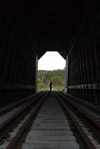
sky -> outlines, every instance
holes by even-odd
[[[65,67],[65,61],[63,57],[57,52],[47,52],[39,59],[38,64],[38,70],[51,70],[64,69]]]

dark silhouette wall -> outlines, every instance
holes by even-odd
[[[34,41],[31,35],[23,16],[20,14],[18,10],[11,6],[10,7],[10,3],[3,3],[0,7],[0,20],[2,20],[0,24],[0,34],[1,38],[0,43],[0,105],[6,105],[12,102],[28,96],[36,92],[36,76],[37,62],[37,58],[35,50],[36,50],[36,45],[35,47]]]
[[[94,5],[91,5],[84,17],[84,19],[81,25],[81,26],[77,32],[78,36],[77,35],[73,38],[75,39],[73,43],[70,51],[67,57],[68,61],[67,60],[68,69],[67,71],[68,75],[67,84],[66,84],[68,92],[69,93],[74,96],[86,101],[87,101],[92,104],[99,108],[100,108],[100,48],[100,7],[99,3],[94,3]],[[79,34],[78,32],[79,30]]]

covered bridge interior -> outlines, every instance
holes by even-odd
[[[68,0],[64,1],[52,0],[35,0],[37,1],[29,0],[30,1],[22,0],[5,0],[0,2],[0,37],[1,35],[0,44],[0,104],[1,106],[9,104],[13,102],[21,99],[33,94],[37,92],[37,81],[36,83],[37,71],[38,59],[47,51],[58,51],[66,60],[66,83],[65,92],[70,94],[75,97],[77,97],[90,103],[94,105],[98,108],[100,108],[100,63],[99,59],[100,37],[100,4],[99,0]]]

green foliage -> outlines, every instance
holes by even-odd
[[[38,77],[38,82],[39,84],[42,83],[41,79],[39,78]]]
[[[55,90],[59,90],[63,91],[64,90],[65,82],[65,69],[63,70],[57,69],[59,70],[49,71],[39,71],[38,76],[38,88],[39,92],[41,90],[49,90],[49,83],[51,79],[53,83],[53,89]]]

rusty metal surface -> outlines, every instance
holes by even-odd
[[[79,121],[76,116],[75,113],[74,114],[66,103],[65,105],[65,102],[60,98],[62,97],[59,97],[56,93],[57,97],[65,109],[67,113],[68,113],[74,124],[78,132],[82,138],[86,146],[90,149],[95,149],[96,147],[93,142],[92,142],[90,137],[88,137],[82,126],[83,125],[80,125]]]
[[[12,140],[8,146],[7,149],[15,149],[19,148],[18,145],[19,143],[20,145],[20,139],[23,135],[25,133],[25,129],[27,128],[30,123],[28,122],[30,122],[32,118],[34,118],[35,115],[38,110],[45,99],[47,95],[47,92],[41,100],[39,100],[39,101],[33,108],[30,113],[30,115],[21,128]]]
[[[42,95],[38,95],[40,96],[34,100],[32,100],[27,103],[23,104],[22,108],[10,117],[2,123],[1,122],[0,129],[0,141],[1,141],[5,138],[6,138],[7,135],[9,131],[10,131],[15,127],[16,127],[18,123],[23,117],[23,115],[24,115],[28,112],[29,112],[30,109],[34,106],[35,106],[35,105],[37,102],[39,98],[43,96],[43,93]]]
[[[81,112],[85,117],[85,119],[86,117],[89,122],[90,120],[90,122],[95,128],[98,136],[100,137],[100,134],[97,133],[100,132],[100,123],[98,122],[94,119],[92,118],[94,117],[89,116],[91,115],[87,113],[89,112],[87,111],[78,103],[74,101],[66,99],[64,96],[65,95],[60,94],[64,99],[68,101],[71,105]],[[99,117],[99,116],[98,115],[98,117]]]

